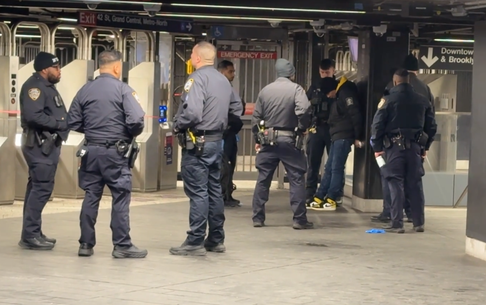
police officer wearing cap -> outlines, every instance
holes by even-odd
[[[421,181],[424,174],[423,161],[427,151],[432,143],[437,130],[433,112],[430,102],[427,98],[415,92],[409,81],[409,71],[400,68],[393,76],[394,87],[390,90],[390,94],[380,101],[372,125],[372,134],[370,142],[377,158],[382,156],[386,163],[381,167],[383,175],[388,182],[391,195],[391,224],[384,229],[390,232],[404,233],[403,222],[403,209],[406,199],[406,193],[410,201],[413,224],[415,232],[424,232],[424,201],[420,191]]]
[[[95,225],[97,220],[99,205],[105,185],[109,188],[112,194],[112,207],[111,222],[113,249],[112,256],[116,258],[144,258],[147,254],[147,250],[137,248],[132,242],[130,235],[129,208],[131,199],[132,181],[131,167],[133,166],[134,138],[141,134],[144,128],[144,112],[140,106],[136,92],[125,83],[120,81],[122,65],[122,54],[118,51],[113,50],[102,52],[98,57],[100,73],[98,77],[81,88],[75,97],[69,110],[68,119],[69,129],[85,134],[85,144],[77,154],[82,160],[78,171],[80,188],[86,192],[82,205],[80,216],[81,235],[79,241],[80,245],[78,256],[90,256],[94,254],[93,248],[96,244]]]
[[[282,162],[286,170],[290,186],[290,203],[294,214],[293,219],[293,229],[313,229],[313,224],[307,220],[305,201],[305,175],[307,167],[305,154],[302,149],[302,143],[305,131],[310,127],[312,108],[303,88],[292,81],[295,79],[295,68],[288,60],[280,58],[276,61],[275,68],[277,75],[277,79],[262,89],[259,94],[254,108],[252,122],[252,130],[255,135],[257,156],[256,157],[256,167],[259,173],[253,197],[253,227],[263,227],[265,223],[265,205],[269,197],[269,190],[273,175],[280,161]]]
[[[24,204],[22,233],[19,246],[26,249],[41,250],[51,250],[57,241],[44,235],[41,228],[42,221],[41,216],[43,210],[52,193],[54,186],[54,179],[59,159],[62,142],[68,139],[67,116],[66,109],[62,99],[55,86],[60,81],[61,73],[58,58],[51,53],[39,52],[34,61],[34,68],[36,72],[23,84],[20,94],[21,126],[23,130],[22,137],[22,151],[29,168],[29,175]]]
[[[331,143],[331,139],[328,122],[331,99],[326,96],[330,90],[324,93],[325,88],[322,87],[322,79],[334,76],[334,62],[330,59],[323,59],[319,66],[319,73],[320,77],[319,82],[309,88],[307,92],[307,96],[313,109],[313,115],[311,128],[309,130],[306,147],[306,151],[308,166],[306,178],[306,192],[307,204],[311,203],[315,194],[319,180],[319,173],[324,152],[324,149],[329,154]]]
[[[226,251],[224,243],[225,238],[224,227],[225,216],[220,179],[220,170],[223,151],[222,137],[228,123],[228,114],[240,116],[242,112],[242,103],[233,97],[233,91],[230,83],[226,77],[213,67],[216,56],[216,48],[208,42],[203,41],[194,46],[191,56],[191,61],[196,70],[189,77],[185,85],[181,103],[175,118],[174,131],[178,135],[179,143],[182,147],[181,173],[184,184],[184,191],[190,200],[189,223],[190,229],[187,233],[187,237],[180,247],[171,247],[170,253],[174,255],[205,255],[209,251],[221,253]],[[208,234],[206,239],[206,230],[209,226]]]
[[[434,97],[429,86],[422,81],[417,77],[418,71],[418,61],[415,55],[411,52],[404,60],[402,67],[409,72],[409,82],[415,92],[424,96],[430,101],[433,112],[435,116]],[[390,221],[390,206],[391,198],[388,184],[382,174],[383,202],[383,211],[378,215],[371,218],[374,222],[386,222]],[[407,218],[407,222],[413,222],[410,206],[410,201],[407,197],[404,208]],[[385,90],[385,95],[388,95],[390,90],[393,86],[393,80],[387,86]],[[424,199],[423,184],[420,184],[420,193]]]

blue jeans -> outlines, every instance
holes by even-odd
[[[341,139],[332,142],[329,155],[325,167],[324,176],[323,174],[322,180],[315,196],[322,199],[326,196],[333,200],[335,200],[342,195],[343,182],[345,174],[345,165],[349,154],[351,150],[351,146],[354,142],[354,140],[348,139]]]

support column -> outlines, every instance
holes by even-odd
[[[355,148],[354,153],[353,186],[353,193],[352,204],[353,208],[363,212],[381,212],[383,200],[380,173],[374,157],[374,152],[369,144],[371,124],[379,102],[383,95],[384,90],[386,86],[392,79],[393,71],[401,66],[405,58],[409,52],[409,34],[408,30],[393,30],[389,29],[387,33],[380,37],[376,36],[372,30],[362,31],[359,36],[358,59],[358,87],[360,95],[361,105],[361,111],[364,116],[365,128],[365,147],[361,149]]]
[[[486,190],[484,186],[484,174],[486,171],[486,160],[484,157],[486,150],[486,142],[482,133],[478,132],[486,129],[486,104],[484,100],[486,93],[484,82],[486,78],[486,58],[483,53],[486,52],[486,22],[482,21],[475,24],[474,42],[474,62],[472,84],[471,132],[471,139],[468,184],[467,219],[466,232],[466,253],[479,259],[486,260],[486,204],[484,203],[486,196]]]

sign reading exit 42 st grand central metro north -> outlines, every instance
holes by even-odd
[[[459,71],[472,71],[474,60],[474,48],[448,47],[441,47],[435,46],[433,47],[420,47],[419,68],[422,69],[450,70]]]

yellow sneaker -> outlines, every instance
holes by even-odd
[[[320,199],[321,198],[314,197],[314,201],[310,204],[310,208],[314,210],[325,211],[335,211],[337,206],[336,201],[333,200],[329,198],[325,198],[324,200]]]

